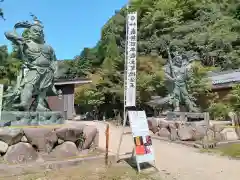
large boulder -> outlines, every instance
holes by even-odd
[[[65,141],[61,139],[58,139],[58,143],[59,145],[64,143]]]
[[[193,140],[194,134],[195,134],[195,130],[192,126],[188,126],[184,125],[182,126],[180,126],[178,130],[178,136],[180,140],[185,141],[189,140]]]
[[[80,126],[75,126],[77,127],[69,126],[68,124],[68,126],[57,129],[56,130],[56,134],[58,138],[63,140],[66,141],[76,142],[79,139],[83,137],[83,130],[85,126],[84,125]]]
[[[3,128],[1,129],[0,130],[0,140],[3,141],[9,145],[12,145],[17,143],[20,142],[22,137],[23,137],[23,133],[22,129],[15,129]]]
[[[23,136],[21,139],[21,142],[28,142],[27,138],[25,137],[27,136]]]
[[[95,138],[98,138],[97,135],[98,130],[97,129],[95,126],[85,126],[84,131],[83,129],[84,137],[84,142],[81,148],[80,146],[79,149],[89,149],[94,141],[95,141]]]
[[[158,133],[158,122],[156,118],[152,118],[147,120],[149,129],[150,130],[155,134],[157,131]]]
[[[161,128],[168,128],[169,126],[169,121],[168,121],[164,119],[159,119],[158,122],[158,127]]]
[[[49,153],[53,148],[54,147],[58,140],[57,135],[56,137],[56,132],[49,128],[25,128],[24,131],[26,137],[29,143],[36,147],[38,151],[47,152]]]
[[[222,124],[215,124],[213,125],[209,128],[215,132],[218,132],[219,133],[224,130],[224,129],[226,126]]]
[[[157,136],[164,137],[170,138],[170,133],[168,129],[166,128],[161,128],[157,134],[159,135]]]
[[[2,154],[6,153],[8,148],[8,144],[2,141],[0,141],[0,153]]]
[[[96,135],[93,141],[93,148],[95,148],[99,147],[99,131],[97,131]]]
[[[60,159],[65,158],[78,156],[79,154],[78,148],[76,147],[75,143],[74,143],[70,141],[67,141],[62,144],[57,146],[56,146],[50,154],[50,156],[55,158]]]
[[[207,127],[203,126],[196,126],[194,129],[195,134],[194,132],[193,136],[193,140],[201,140],[205,137],[203,136],[206,136],[207,132]]]
[[[210,129],[208,129],[206,133],[206,136],[205,141],[210,141],[208,142],[215,141],[215,135],[214,131],[213,131]]]
[[[192,123],[186,123],[180,126],[178,130],[178,133],[179,139],[184,141],[185,140],[191,140],[195,141],[198,140],[202,140],[207,133],[207,127],[203,124],[194,123],[190,122]]]
[[[24,163],[36,161],[38,157],[38,154],[32,146],[33,145],[26,143],[22,142],[18,142],[20,143],[13,145],[8,148],[8,150],[4,156],[4,160],[9,163]]]
[[[226,138],[223,133],[215,132],[215,141],[225,141],[226,139]]]
[[[234,140],[238,140],[238,137],[235,131],[235,129],[230,127],[231,128],[226,128],[220,133],[223,134],[224,134],[226,140],[230,140],[230,141]]]
[[[173,128],[169,127],[170,133],[170,140],[174,141],[178,139],[177,129],[175,128]]]

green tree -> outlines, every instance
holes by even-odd
[[[128,11],[138,11],[138,33],[137,84],[137,100],[138,106],[146,106],[146,102],[150,100],[151,96],[160,96],[164,97],[167,93],[164,82],[164,73],[162,68],[166,61],[167,56],[166,51],[166,45],[178,47],[183,53],[192,55],[199,54],[199,61],[193,64],[191,71],[192,76],[188,81],[188,88],[201,106],[203,110],[209,107],[212,102],[212,109],[214,104],[212,101],[206,102],[200,101],[203,99],[211,99],[214,95],[211,91],[211,87],[209,81],[206,77],[209,70],[216,69],[223,70],[240,68],[240,36],[239,32],[240,28],[240,1],[236,0],[203,0],[205,1],[193,0],[184,1],[180,0],[132,0]],[[123,110],[123,86],[124,62],[126,23],[127,8],[123,7],[112,16],[102,28],[101,38],[94,48],[86,48],[72,60],[64,61],[63,65],[67,69],[65,73],[69,77],[88,77],[92,79],[96,79],[92,85],[77,88],[76,103],[80,103],[95,104],[103,112],[107,112],[110,117],[114,109],[121,111]],[[24,32],[26,37],[28,32]],[[15,54],[11,56],[16,58]]]
[[[0,17],[4,20],[5,20],[4,13],[2,8],[0,8]],[[0,0],[0,4],[1,3],[5,0]]]
[[[211,86],[212,88],[211,82],[209,78],[207,78],[207,74],[208,72],[216,69],[217,68],[203,66],[201,62],[199,61],[195,61],[194,63],[193,61],[189,74],[190,72],[190,77],[187,82],[189,91],[193,96],[196,100],[196,104],[198,104],[203,111],[207,110],[210,105],[212,102],[212,100],[215,96],[214,92],[213,94]]]
[[[5,84],[9,84],[12,85],[16,79],[18,71],[19,71],[21,64],[21,62],[17,59],[12,56],[14,54],[8,54],[8,51],[7,46],[1,46],[0,49],[0,79],[1,83]]]
[[[189,80],[189,90],[197,100],[197,103],[201,105],[202,109],[206,109],[211,102],[200,102],[203,98],[207,99],[214,96],[211,92],[210,82],[206,77],[208,71],[213,69],[213,67],[220,69],[239,68],[239,47],[238,43],[239,35],[238,31],[239,27],[239,19],[238,15],[239,11],[235,6],[239,2],[221,1],[212,0],[202,1],[193,0],[189,1],[169,0],[135,0],[131,2],[129,11],[138,11],[138,57],[137,61],[138,65],[137,78],[137,101],[139,106],[146,105],[146,102],[150,100],[151,96],[160,96],[164,97],[167,93],[164,84],[164,73],[161,67],[165,64],[167,56],[166,51],[166,45],[176,46],[184,53],[199,54],[199,63],[194,64],[192,70],[192,76]],[[111,104],[120,109],[123,109],[123,82],[124,64],[125,36],[126,28],[125,28],[127,9],[123,7],[103,26],[100,40],[92,50],[88,49],[88,52],[94,52],[94,56],[79,55],[90,62],[89,68],[95,71],[89,70],[90,74],[100,75],[102,79],[97,83],[96,87],[98,91],[103,93],[105,97],[105,105]],[[97,62],[94,66],[92,62]]]
[[[8,51],[7,46],[3,45],[5,46],[0,46],[0,66],[4,66],[5,62],[7,61],[8,55]]]
[[[240,138],[240,85],[238,84],[239,85],[235,85],[232,90],[229,96],[229,103],[232,110],[235,114],[236,115],[234,119],[235,129],[236,135],[237,133],[239,140]]]

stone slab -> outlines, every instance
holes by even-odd
[[[199,113],[183,112],[168,112],[166,118],[166,120],[171,121],[188,121],[186,122],[193,121],[200,121],[205,120],[205,113]]]
[[[2,117],[0,123],[0,127],[11,126],[31,126],[42,125],[46,125],[63,124],[64,122],[64,117],[62,113],[63,112],[58,111],[38,112],[31,112],[13,111],[2,111]]]

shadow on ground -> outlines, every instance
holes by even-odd
[[[136,161],[134,157],[127,157],[129,158],[124,158],[119,161],[121,162],[125,162],[130,166],[137,172],[138,172],[137,165]],[[141,163],[140,166],[141,171],[147,171],[149,172],[152,171],[150,172],[154,171],[159,172],[157,168],[153,165],[147,162],[143,163]]]

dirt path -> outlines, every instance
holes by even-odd
[[[156,163],[157,168],[160,170],[163,176],[163,180],[223,180],[229,179],[230,180],[240,180],[240,161],[235,160],[231,160],[227,158],[218,156],[201,153],[196,149],[172,143],[157,140],[153,140],[153,144],[155,153]],[[110,151],[116,154],[121,132],[121,128],[110,125]],[[133,143],[131,135],[125,135],[121,146],[120,155],[132,151]],[[105,147],[105,129],[106,125],[101,122],[86,122],[89,124],[93,124],[97,126],[99,130],[100,136],[100,147]],[[128,131],[129,129],[125,130]]]

